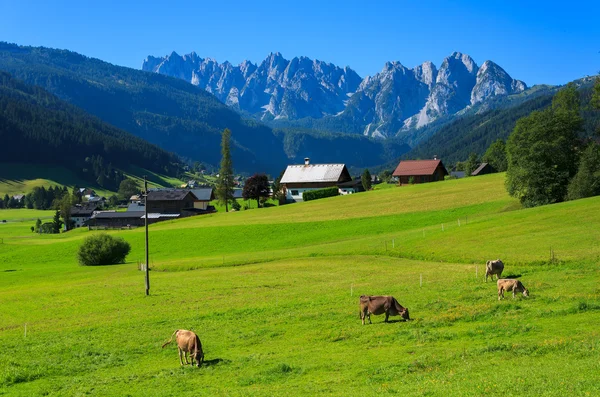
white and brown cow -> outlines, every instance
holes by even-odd
[[[496,276],[498,280],[504,270],[504,266],[503,262],[499,259],[495,260],[487,260],[486,265],[485,282],[487,282],[488,275],[489,276],[490,276],[493,282],[493,275],[497,275]]]
[[[391,296],[372,296],[362,295],[360,298],[360,317],[364,326],[366,316],[371,324],[370,314],[376,315],[385,314],[385,322],[388,322],[388,317],[400,315],[405,320],[410,320],[408,308],[401,306],[395,298]]]
[[[498,300],[504,299],[504,291],[511,292],[514,299],[517,292],[522,292],[523,296],[527,297],[529,296],[529,292],[519,280],[515,279],[497,279],[498,295]]]
[[[194,361],[197,360],[197,365],[199,368],[204,359],[204,356],[200,339],[194,332],[186,330],[176,330],[172,335],[169,341],[163,344],[162,348],[171,343],[175,335],[178,347],[178,351],[181,365],[184,365],[183,359],[185,359],[185,364],[189,364],[187,356],[189,354],[191,361],[191,365],[194,365]]]

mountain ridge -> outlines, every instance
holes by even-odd
[[[362,78],[348,66],[342,68],[333,64],[301,56],[287,60],[279,52],[271,53],[260,63],[245,61],[236,66],[227,61],[220,63],[211,58],[201,58],[194,52],[182,56],[173,52],[165,57],[147,56],[142,65],[142,70],[167,75],[185,80],[212,93],[222,102],[238,111],[246,113],[265,122],[282,120],[293,121],[305,118],[339,118],[352,127],[351,132],[379,138],[401,137],[410,131],[423,127],[440,118],[481,104],[493,97],[514,94],[524,91],[528,86],[523,82],[514,79],[496,63],[486,60],[480,67],[469,55],[456,52],[445,58],[439,68],[429,60],[412,68],[407,68],[397,61],[386,62],[380,73]]]

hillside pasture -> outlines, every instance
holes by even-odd
[[[91,268],[76,265],[76,249],[90,232],[80,229],[56,236],[6,235],[0,252],[0,394],[15,395],[245,395],[413,395],[417,396],[598,395],[600,297],[598,260],[600,256],[599,197],[524,210],[503,191],[503,174],[382,190],[279,207],[197,217],[151,225],[151,296],[144,297],[144,279],[136,264],[143,258],[144,240],[143,229],[109,232],[129,240],[133,248],[126,264]],[[372,316],[373,324],[361,326],[357,301],[361,294],[392,294],[409,309],[412,321],[404,322],[393,316],[386,325],[382,316]],[[159,348],[176,329],[194,329],[203,342],[207,363],[200,368],[180,367],[175,346]],[[518,277],[530,291],[530,298],[508,296],[498,302],[495,282],[483,283],[485,260],[500,258],[505,262],[504,276]]]

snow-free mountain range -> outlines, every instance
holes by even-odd
[[[512,78],[507,72],[494,62],[487,60],[480,66],[468,55],[456,52],[445,58],[439,68],[429,61],[410,69],[397,62],[387,62],[381,71],[373,76],[361,77],[349,67],[342,68],[326,62],[299,56],[287,61],[280,53],[272,53],[258,65],[246,60],[236,66],[226,61],[221,63],[209,58],[203,58],[194,53],[181,56],[174,52],[164,57],[149,56],[143,63],[142,70],[162,74],[183,79],[213,94],[222,102],[238,111],[268,123],[289,122],[311,119],[325,119],[350,125],[350,132],[378,138],[400,137],[444,117],[463,113],[478,106],[484,108],[486,102],[493,98],[519,93],[528,88],[524,82]]]

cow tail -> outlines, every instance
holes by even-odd
[[[162,345],[162,349],[163,348],[172,342],[173,338],[177,333],[180,330],[176,330],[172,335],[170,339],[171,340],[169,340]]]

